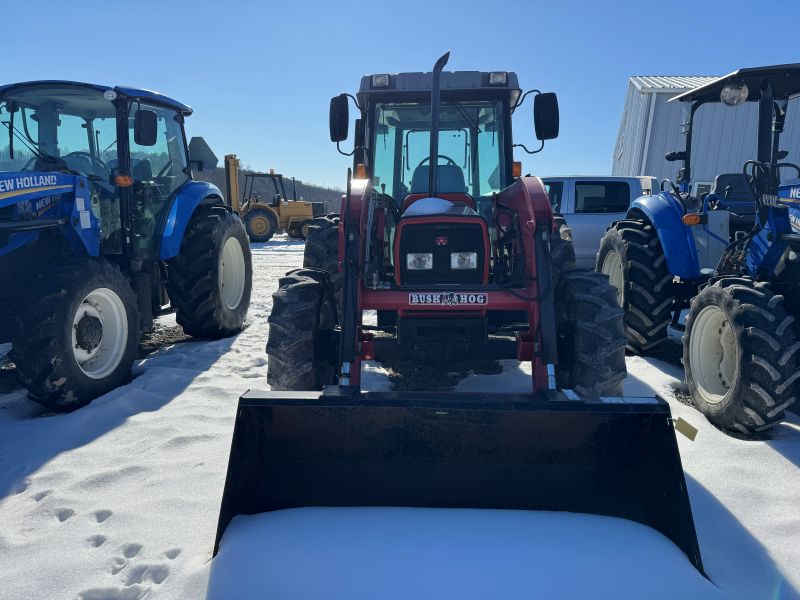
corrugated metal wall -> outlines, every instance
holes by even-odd
[[[641,163],[643,144],[646,131],[649,102],[649,95],[640,93],[633,84],[629,83],[614,155],[612,175],[625,175],[638,174]]]
[[[666,162],[663,157],[667,152],[684,149],[685,139],[681,132],[681,125],[686,119],[684,103],[666,101],[675,94],[663,93],[641,93],[630,83],[614,156],[612,174],[625,176],[647,175],[675,180],[681,162]],[[739,171],[746,160],[756,158],[756,103],[751,103],[738,107],[729,107],[720,103],[702,106],[695,114],[692,155],[692,181],[712,181],[717,174]],[[786,161],[800,163],[800,98],[789,101],[785,130],[780,147],[790,152]],[[652,95],[656,96],[649,141],[647,139],[647,115]],[[647,145],[646,159],[642,164],[642,157],[645,141]]]

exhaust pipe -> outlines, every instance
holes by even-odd
[[[440,79],[441,73],[449,58],[449,50],[435,62],[432,72],[431,102],[430,141],[429,172],[429,197],[436,197],[438,184],[438,137],[440,105]]]

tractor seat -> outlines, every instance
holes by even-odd
[[[444,192],[466,193],[467,190],[462,169],[454,165],[438,165],[437,170],[437,192]],[[430,165],[422,165],[415,168],[411,181],[410,194],[428,192],[430,169]]]
[[[715,179],[711,191],[713,193],[724,199],[725,204],[733,212],[740,214],[754,214],[756,209],[756,198],[749,184],[747,176],[743,173],[719,174]],[[730,188],[727,198],[725,198],[726,188]]]

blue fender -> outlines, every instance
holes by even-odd
[[[672,274],[686,280],[694,280],[700,277],[699,261],[693,236],[690,228],[682,222],[683,207],[679,200],[670,192],[662,192],[657,195],[642,196],[633,201],[628,212],[628,218],[637,218],[636,212],[643,213],[654,227],[657,233],[666,258],[668,268]]]
[[[167,216],[160,246],[160,260],[167,260],[178,255],[183,237],[195,209],[202,204],[223,204],[223,195],[215,185],[205,182],[190,180],[182,186],[174,197]]]

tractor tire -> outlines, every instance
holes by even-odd
[[[688,387],[695,405],[711,423],[724,431],[748,435],[755,435],[765,432],[784,418],[784,410],[794,403],[795,381],[800,378],[798,352],[800,344],[793,331],[794,318],[786,312],[783,296],[772,292],[768,283],[740,277],[723,277],[706,286],[693,300],[686,321],[686,328],[683,340],[683,359]]]
[[[338,225],[339,221],[338,216],[334,217],[327,216],[316,218],[310,228],[305,247],[303,267],[325,270],[329,275],[337,305],[337,313],[341,321],[341,301],[342,273],[339,268],[338,255]]]
[[[310,230],[314,223],[314,219],[306,219],[300,223],[298,229],[300,236],[303,240],[307,240],[308,235]]]
[[[274,213],[268,209],[260,208],[252,208],[244,215],[244,224],[250,241],[256,243],[268,242],[278,230],[278,222]]]
[[[222,206],[198,207],[183,237],[179,255],[168,261],[169,276],[167,283],[167,290],[179,324],[188,335],[213,339],[229,336],[241,331],[249,306],[252,284],[252,264],[250,247],[245,229],[239,217]]]
[[[616,291],[604,276],[594,271],[574,269],[560,272],[555,295],[558,361],[556,377],[558,387],[572,389],[583,396],[621,396],[623,389],[623,382],[627,374],[625,362],[625,337],[622,310],[616,302]]]
[[[556,272],[575,268],[575,258],[574,247],[572,241],[572,233],[563,216],[556,214],[554,218],[556,229],[555,233],[550,237],[550,253],[551,261],[556,269]]]
[[[597,257],[596,270],[606,275],[617,290],[617,301],[625,312],[625,330],[628,350],[637,354],[644,353],[667,340],[667,329],[672,317],[672,311],[675,298],[672,282],[674,277],[669,271],[664,253],[655,228],[645,220],[623,220],[613,224],[603,236]]]
[[[273,304],[269,320],[269,332],[266,350],[268,357],[268,382],[272,390],[321,390],[324,385],[336,383],[337,377],[338,361],[337,357],[338,345],[334,330],[337,323],[337,312],[331,282],[327,272],[315,269],[296,269],[279,280],[279,289],[273,293]]]
[[[116,388],[128,380],[136,353],[139,335],[139,318],[135,294],[130,284],[115,265],[101,259],[85,257],[60,261],[38,275],[17,316],[17,325],[12,342],[13,355],[18,375],[32,400],[53,410],[71,411],[88,404],[91,400]]]

